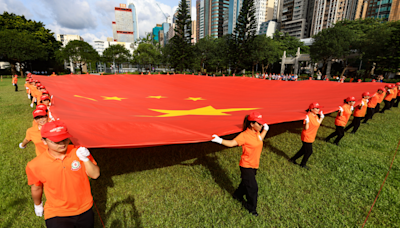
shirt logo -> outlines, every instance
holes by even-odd
[[[81,167],[81,165],[79,161],[75,160],[71,163],[71,170],[74,171],[78,171]]]
[[[55,128],[49,131],[52,132],[59,132],[63,129],[65,128],[63,127],[59,127]]]

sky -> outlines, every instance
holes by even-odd
[[[0,0],[0,15],[5,11],[19,15],[23,15],[28,19],[44,22],[46,28],[51,30],[54,34],[65,34],[80,35],[87,42],[93,44],[94,39],[106,40],[107,37],[112,37],[112,23],[115,19],[114,7],[119,7],[120,3],[128,4],[126,0]],[[153,27],[165,21],[165,18],[156,3],[158,3],[165,14],[172,16],[178,7],[180,0],[127,0],[135,5],[138,16],[139,32],[139,36],[144,37],[146,32],[151,32]],[[196,0],[192,0],[192,5],[191,9],[192,15],[192,20],[195,20],[195,16],[196,12],[195,7]]]

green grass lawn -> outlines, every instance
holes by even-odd
[[[197,144],[175,145],[135,149],[90,149],[101,169],[100,179],[91,181],[92,191],[95,202],[106,227],[319,227],[361,227],[387,172],[400,137],[399,108],[375,115],[368,125],[362,124],[356,135],[346,134],[339,147],[322,140],[334,130],[334,120],[336,113],[327,115],[314,143],[314,153],[307,164],[312,169],[308,171],[287,162],[287,158],[293,156],[301,147],[300,135],[302,122],[295,122],[272,125],[265,141],[257,178],[259,188],[258,217],[251,216],[239,203],[232,199],[231,195],[240,182],[239,162],[241,153],[240,147],[230,149],[210,142]],[[15,92],[10,79],[4,79],[0,84],[0,199],[0,227],[45,227],[44,219],[35,216],[25,173],[26,163],[35,157],[34,145],[30,143],[26,149],[22,150],[17,146],[24,138],[26,129],[30,127],[32,122],[31,108],[23,86],[24,80],[19,81],[21,92]],[[400,227],[400,162],[398,157],[365,227]],[[99,217],[94,206],[95,216],[95,227],[102,227]],[[224,138],[234,138],[233,134]]]

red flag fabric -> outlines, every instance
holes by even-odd
[[[70,132],[74,136],[72,140],[74,144],[91,148],[96,147],[140,147],[171,144],[203,142],[211,140],[211,134],[224,135],[240,132],[244,117],[253,110],[260,112],[268,124],[300,120],[305,117],[305,111],[312,102],[319,102],[325,114],[336,111],[346,97],[353,96],[360,100],[363,92],[375,93],[382,83],[343,83],[313,80],[289,82],[285,81],[274,81],[243,77],[211,77],[187,75],[114,75],[105,76],[91,75],[68,75],[70,76],[53,77],[33,76],[49,89],[50,94],[54,96],[51,109],[52,115],[66,123]]]

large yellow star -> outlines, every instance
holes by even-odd
[[[121,101],[122,99],[126,99],[128,98],[124,98],[114,97],[116,96],[112,97],[102,96],[104,99],[105,100],[114,100]]]
[[[153,98],[158,99],[165,98],[167,97],[161,96],[149,96],[146,98]]]
[[[188,97],[190,98],[186,98],[185,100],[190,100],[195,101],[202,100],[206,100],[200,97]]]
[[[164,113],[164,115],[154,116],[152,117],[174,117],[178,116],[197,115],[218,116],[223,116],[232,115],[224,112],[229,112],[242,111],[260,109],[258,108],[241,108],[221,109],[215,109],[215,108],[211,106],[207,106],[205,107],[188,110],[166,110],[152,109],[148,109],[157,112]]]
[[[98,101],[92,98],[85,97],[78,95],[74,95],[74,97],[82,98],[94,101]]]

